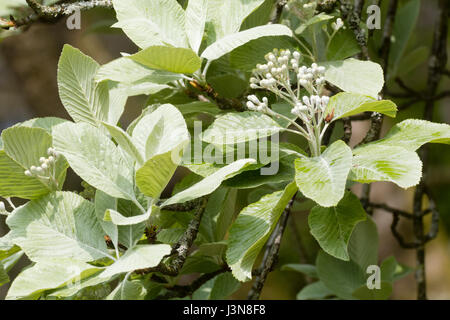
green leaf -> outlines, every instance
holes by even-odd
[[[367,277],[366,270],[368,265],[376,265],[378,253],[378,238],[376,225],[371,218],[367,218],[366,220],[357,224],[351,236],[348,248],[350,257],[350,261],[344,261],[327,254],[321,250],[316,261],[316,265],[319,278],[327,288],[340,298],[345,299],[355,299],[353,292],[357,289],[366,284]]]
[[[201,68],[201,60],[193,50],[185,48],[178,48],[162,46],[151,46],[129,57],[129,58],[150,68],[169,71],[175,73],[182,73],[191,74]]]
[[[182,228],[174,228],[172,229],[164,229],[159,231],[157,235],[157,241],[168,244],[174,244],[178,242],[184,234],[186,229]]]
[[[394,256],[390,256],[383,261],[380,267],[381,279],[390,282],[396,281],[411,273],[413,269],[399,263],[397,261]]]
[[[177,160],[177,152],[183,149],[190,139],[185,120],[179,110],[170,104],[164,104],[151,113],[141,118],[134,128],[132,134],[132,141],[143,157],[145,161],[149,160],[156,155],[161,155],[173,150],[173,160]]]
[[[351,58],[341,61],[325,62],[320,64],[326,67],[325,78],[327,81],[345,91],[365,95],[376,98],[383,87],[384,81],[383,70],[379,64],[369,61],[362,61]]]
[[[376,224],[375,224],[371,218],[368,218],[363,221],[357,224],[352,233],[348,247],[348,252],[351,260],[355,262],[365,271],[369,265],[377,265],[378,259],[379,238]]]
[[[104,298],[111,291],[110,287],[107,282],[111,281],[111,279],[102,278],[98,276],[101,272],[101,270],[97,273],[92,275],[92,276],[81,279],[75,279],[80,281],[77,281],[76,286],[71,283],[63,287],[48,293],[46,296],[49,297],[62,298],[66,298],[71,297],[72,300],[77,300],[78,296],[81,296],[81,299],[86,300],[86,298],[93,300],[99,300]],[[91,293],[86,297],[86,292]]]
[[[241,97],[246,89],[248,85],[248,81],[241,76],[234,74],[220,74],[216,76],[208,76],[208,82],[216,92],[219,96],[232,99]]]
[[[317,257],[316,264],[319,277],[322,282],[329,290],[342,299],[354,300],[353,291],[366,284],[366,275],[359,265],[352,261],[345,261],[332,257],[321,250]]]
[[[295,30],[295,34],[299,35],[303,33],[305,30],[309,28],[309,27],[322,22],[325,21],[327,21],[334,18],[334,16],[328,15],[324,13],[320,13],[317,15],[313,16],[313,17],[302,24]]]
[[[213,116],[214,116],[218,115],[221,111],[216,104],[210,102],[200,101],[196,101],[194,102],[183,104],[179,104],[175,105],[184,116],[193,114],[202,113],[209,114]]]
[[[399,8],[395,17],[392,38],[395,40],[391,42],[391,47],[389,53],[389,66],[391,70],[387,75],[391,78],[395,77],[400,63],[410,38],[414,30],[420,12],[421,0],[409,0],[406,4]]]
[[[282,127],[268,116],[267,115],[255,112],[246,111],[241,113],[228,113],[217,118],[213,124],[202,134],[202,140],[212,144],[231,144],[249,141],[270,136],[281,131]]]
[[[55,135],[54,142],[55,148],[65,156],[71,167],[80,177],[91,185],[114,197],[127,199],[131,200],[135,200],[133,181],[133,169],[123,158],[119,150],[109,138],[98,129],[87,124],[81,123],[76,124],[72,123],[65,123],[55,127]]]
[[[125,216],[118,212],[118,211],[111,209],[107,209],[104,216],[104,221],[110,221],[114,223],[115,225],[120,226],[135,225],[144,222],[149,219],[152,212],[152,210],[147,210],[146,213],[134,216]]]
[[[317,281],[306,286],[297,294],[297,300],[307,300],[324,299],[329,296],[333,296],[333,292],[328,289],[321,281]]]
[[[412,72],[426,61],[429,55],[430,48],[427,46],[422,46],[410,51],[407,55],[405,55],[401,60],[398,67],[397,76],[401,78],[408,76],[410,72]]]
[[[103,121],[102,123],[111,135],[114,140],[137,162],[138,166],[142,166],[144,163],[143,155],[139,151],[134,144],[131,137],[123,130],[119,127],[109,124]]]
[[[95,216],[94,205],[76,194],[65,192],[56,192],[36,200],[29,202],[25,205],[15,210],[13,214],[9,216],[6,221],[11,230],[11,238],[14,243],[21,247],[30,259],[37,262],[53,259],[71,259],[84,262],[91,261],[109,256],[103,236],[103,231]]]
[[[86,263],[70,259],[62,259],[58,260],[42,261],[23,271],[18,275],[12,284],[8,292],[6,299],[10,300],[25,299],[38,299],[40,295],[47,290],[59,288],[63,287],[70,283],[74,286],[76,286],[77,282],[99,271],[99,268],[95,267]]]
[[[339,140],[330,145],[321,156],[312,158],[300,158],[295,160],[295,167],[296,173],[295,180],[301,192],[307,197],[313,200],[323,207],[331,207],[337,205],[344,195],[347,178],[351,167],[352,155],[351,149],[342,141]]]
[[[17,197],[27,199],[36,199],[50,192],[47,186],[39,180],[35,178],[26,176],[24,173],[24,168],[7,156],[4,150],[0,150],[0,195],[3,197]]]
[[[381,113],[391,117],[395,117],[397,112],[397,107],[391,100],[376,100],[370,97],[364,95],[352,93],[343,92],[331,97],[331,98],[324,114],[326,115],[334,113],[333,121],[339,119],[368,111]]]
[[[205,30],[205,26],[208,14],[208,4],[209,0],[189,0],[186,10],[186,26],[185,26],[190,46],[194,52],[198,52],[200,48],[202,42],[203,36]]]
[[[437,143],[450,144],[450,125],[442,123],[434,123],[429,121],[416,119],[408,119],[396,124],[388,133],[384,138],[375,142],[368,144],[362,146],[356,150],[362,150],[367,147],[372,148],[373,145],[392,146],[396,146],[404,148],[411,151],[415,151],[423,145],[427,143]]]
[[[267,36],[288,36],[292,37],[292,31],[287,27],[283,25],[275,24],[271,24],[273,25],[268,25],[256,27],[250,29],[226,36],[208,47],[202,53],[201,57],[211,61],[211,60],[215,60],[230,52],[239,47],[252,40]]]
[[[224,239],[232,222],[234,216],[237,197],[237,190],[235,189],[220,187],[210,195],[205,211],[202,218],[202,223],[199,230],[202,235],[210,242],[220,241]]]
[[[145,48],[156,45],[166,45],[176,47],[188,47],[188,42],[185,30],[185,12],[176,0],[154,0],[150,1],[144,0],[113,0],[114,9],[117,15],[118,23],[114,24],[113,27],[122,28],[126,35],[137,45],[141,48]]]
[[[240,29],[244,19],[257,9],[265,0],[248,0],[244,1],[238,0],[231,0],[227,1],[219,0],[208,0],[208,16],[207,23],[208,21],[207,35],[210,40],[209,43],[216,41],[228,35],[237,33]]]
[[[139,224],[118,226],[119,236],[119,242],[128,248],[132,248],[142,237],[145,231],[146,223],[144,222]],[[139,207],[135,206],[137,205],[131,201],[120,199],[118,199],[117,204],[117,210],[114,208],[111,209],[115,210],[125,217],[132,217],[142,215],[142,212]]]
[[[416,152],[407,150],[402,147],[372,144],[365,147],[355,149],[352,164],[352,169],[348,179],[364,183],[369,183],[377,181],[387,181],[392,182],[405,189],[417,185],[420,181],[422,174],[422,163]]]
[[[0,261],[1,261],[20,251],[20,248],[15,245],[11,238],[11,232],[0,238]]]
[[[316,267],[317,266],[306,264],[286,264],[281,267],[281,271],[290,271],[299,272],[304,274],[309,277],[314,278],[318,278]]]
[[[295,50],[295,46],[291,38],[286,36],[270,36],[253,40],[237,48],[230,53],[230,62],[232,67],[246,71],[252,71],[258,63],[266,63],[265,56],[268,52],[271,52],[274,48]]]
[[[181,75],[159,70],[153,70],[131,59],[127,56],[125,56],[112,61],[100,67],[97,72],[95,79],[98,82],[109,80],[116,82],[134,85],[145,82],[156,84],[165,84],[169,82],[179,80]]]
[[[60,58],[58,66],[58,85],[60,98],[69,115],[77,122],[85,122],[97,126],[99,121],[108,121],[109,105],[109,95],[107,83],[97,83],[93,80],[99,68],[98,63],[78,50],[69,45],[65,45]]]
[[[44,117],[42,118],[36,118],[28,120],[19,124],[22,127],[39,128],[44,129],[50,134],[52,134],[55,127],[60,124],[68,121],[68,120],[60,118],[54,117]]]
[[[161,193],[168,184],[181,160],[180,154],[189,142],[189,133],[187,129],[185,121],[182,115],[174,106],[168,104],[160,107],[155,111],[148,115],[142,118],[133,131],[133,135],[132,139],[139,152],[147,162],[136,172],[136,183],[142,193],[155,199],[159,197]]]
[[[332,61],[343,60],[352,56],[359,53],[361,50],[359,45],[352,30],[348,29],[341,29],[332,39],[329,45],[327,53],[327,60]]]
[[[366,284],[357,289],[353,292],[353,296],[361,300],[385,300],[389,298],[392,292],[392,284],[389,282],[385,281],[381,281],[380,285],[380,289],[369,289]]]
[[[329,254],[339,259],[346,260],[350,259],[347,248],[353,230],[357,223],[366,219],[366,214],[358,198],[352,192],[347,192],[343,199],[340,201],[336,207],[325,208],[317,206],[312,209],[308,217],[308,221],[311,233],[318,242],[322,249]]]
[[[181,75],[165,71],[151,69],[132,60],[128,57],[121,57],[106,64],[100,67],[95,78],[97,82],[109,81],[110,107],[110,115],[108,123],[116,124],[122,113],[125,102],[129,96],[154,94],[169,87],[167,83],[181,79]]]
[[[239,281],[237,281],[229,271],[225,273],[221,274],[208,281],[193,293],[192,298],[194,300],[224,300],[226,299],[240,288],[241,285]]]
[[[246,30],[260,25],[269,24],[275,5],[275,0],[264,0],[262,4],[257,8],[249,15],[245,19],[241,24],[240,31]]]
[[[251,280],[252,267],[259,253],[275,227],[287,204],[297,191],[296,185],[291,182],[284,191],[280,191],[264,196],[257,202],[249,205],[242,210],[233,224],[230,230],[228,248],[226,254],[226,258],[229,265],[235,278],[242,282]]]
[[[126,279],[119,284],[116,288],[105,300],[144,300],[144,299],[148,292],[144,285],[143,280],[134,280],[130,281]]]
[[[162,207],[167,206],[171,204],[179,203],[183,203],[190,200],[198,198],[211,193],[218,188],[223,181],[233,176],[243,168],[248,165],[256,163],[254,159],[241,159],[230,164],[222,168],[216,172],[202,180],[196,184],[189,188],[183,191],[178,193],[167,200],[160,206]]]
[[[0,264],[0,287],[9,282],[10,280],[8,275],[1,261]]]
[[[3,196],[15,196],[28,199],[35,199],[52,191],[61,188],[65,178],[66,170],[68,165],[66,161],[61,158],[57,159],[54,165],[55,169],[55,181],[47,178],[27,177],[24,172],[34,166],[38,167],[41,165],[40,160],[41,157],[48,158],[47,149],[52,147],[52,136],[44,129],[38,128],[26,127],[21,124],[2,131],[2,136],[4,152],[0,150],[0,178],[0,194]],[[43,172],[42,176],[48,175]]]
[[[96,190],[94,202],[95,209],[95,213],[97,220],[101,226],[103,230],[110,238],[115,247],[118,248],[119,236],[119,231],[117,226],[113,223],[109,221],[105,221],[104,217],[106,210],[111,209],[117,209],[117,199],[112,197],[100,190]]]
[[[155,267],[159,264],[163,257],[170,254],[171,250],[171,246],[164,244],[157,244],[153,245],[137,245],[131,249],[130,249],[117,261],[106,269],[99,277],[108,278],[114,275],[133,271],[143,269]]]
[[[178,165],[172,158],[173,150],[161,155],[156,155],[147,161],[136,173],[136,183],[142,193],[154,199],[158,199],[163,191],[170,181],[176,170]]]

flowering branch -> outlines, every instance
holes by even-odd
[[[292,53],[288,50],[280,50],[275,49],[272,53],[268,53],[265,57],[267,64],[259,64],[254,72],[254,76],[250,80],[250,87],[253,89],[263,89],[271,92],[288,103],[292,106],[291,112],[296,118],[291,119],[276,112],[269,108],[268,97],[263,97],[261,101],[256,95],[249,95],[247,105],[248,110],[260,112],[276,118],[282,118],[286,120],[298,130],[297,133],[307,139],[312,156],[318,156],[322,153],[320,149],[322,140],[330,120],[326,118],[325,112],[329,101],[329,97],[325,95],[321,95],[323,91],[325,82],[324,76],[325,68],[314,63],[309,67],[299,65],[301,54],[296,51]],[[305,95],[301,97],[301,89],[304,89],[310,95]],[[304,127],[300,126],[296,121],[298,119],[303,123]],[[294,83],[292,79],[297,79]]]

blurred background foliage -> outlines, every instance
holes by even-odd
[[[63,46],[67,43],[78,48],[102,64],[119,57],[121,52],[134,53],[138,48],[118,29],[109,28],[115,21],[114,11],[105,9],[95,9],[82,13],[82,30],[67,30],[65,18],[55,24],[36,23],[20,31],[0,30],[0,131],[14,124],[34,117],[55,116],[70,119],[59,99],[56,81],[57,62]],[[437,0],[400,0],[395,22],[393,40],[396,45],[390,56],[390,77],[387,81],[387,88],[394,93],[400,91],[393,75],[400,76],[410,88],[419,91],[425,88],[429,52],[431,47],[434,24],[438,13]],[[427,245],[426,255],[428,290],[429,299],[450,299],[450,149],[434,143],[430,147],[430,165],[428,169],[428,183],[435,198],[437,207],[441,215],[440,230],[438,237]],[[282,244],[278,267],[290,263],[314,263],[318,247],[308,231],[307,216],[311,204],[297,202],[293,209],[289,225]],[[397,243],[390,230],[393,215],[376,209],[373,217],[377,224],[380,241],[379,256],[381,260],[393,255],[401,263],[411,267],[415,266],[415,251],[402,249]],[[298,292],[310,280],[299,273],[277,269],[269,277],[262,294],[262,299],[295,299]],[[387,203],[392,207],[412,212],[413,189],[405,191],[389,183],[375,183],[372,189],[372,201],[376,203]],[[423,118],[424,102],[420,102],[400,111],[396,119],[385,119],[382,135],[396,123],[408,118]],[[395,283],[392,299],[412,299],[416,297],[413,273]],[[125,126],[138,116],[149,101],[143,96],[129,98],[121,123]],[[22,10],[25,0],[0,0],[0,17],[7,17],[12,13],[26,16],[30,12]],[[438,100],[432,121],[450,123],[450,98]],[[239,190],[236,212],[249,202],[256,201],[266,190]],[[368,128],[368,121],[353,122],[353,135],[350,144],[355,145],[363,138]],[[247,83],[243,81],[230,87],[216,88],[218,92],[232,97],[245,91]],[[369,49],[371,54],[377,52],[382,31],[369,32]],[[70,174],[65,189],[82,190],[81,181],[74,174]],[[407,240],[413,238],[411,224],[400,223],[399,230]],[[248,282],[235,294],[234,298],[245,298],[251,286]],[[450,77],[445,77],[440,85],[440,92],[450,88]],[[382,26],[389,1],[382,0],[380,4],[382,11]],[[410,97],[393,99],[400,107],[409,101]],[[0,237],[7,232],[3,219],[0,215]],[[177,181],[189,171],[181,169],[176,176]],[[358,196],[361,192],[361,185],[352,187]],[[4,296],[8,286],[0,288],[0,297]],[[275,0],[266,0],[266,5],[273,5]],[[45,4],[55,3],[55,0],[45,0]],[[21,265],[17,265],[14,270],[20,270],[26,260]],[[367,5],[379,1],[365,1]],[[367,16],[363,9],[363,20]],[[178,0],[183,5],[186,1]],[[253,21],[246,21],[250,26]],[[431,221],[426,220],[427,227]],[[268,21],[257,21],[262,24]],[[218,73],[217,77],[224,76]]]

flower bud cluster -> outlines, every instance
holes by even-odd
[[[265,112],[267,112],[268,108],[268,101],[267,97],[263,97],[261,102],[259,99],[259,98],[254,95],[250,95],[246,98],[248,99],[247,104],[246,103],[248,109],[252,111]]]
[[[313,95],[309,97],[307,96],[303,96],[302,101],[303,103],[299,102],[295,105],[291,111],[292,114],[299,116],[304,112],[311,110],[315,113],[319,112],[324,113],[329,101],[329,97],[327,96],[323,96]]]
[[[303,66],[299,69],[297,74],[297,78],[299,85],[303,87],[310,93],[319,93],[322,87],[325,83],[325,79],[324,77],[325,71],[325,67],[319,66],[314,62],[310,67]]]
[[[274,90],[282,83],[290,80],[290,71],[293,70],[298,73],[301,54],[295,50],[292,54],[290,50],[280,50],[276,49],[272,52],[268,53],[265,57],[267,64],[258,64],[255,73],[255,77],[250,78],[250,87],[253,89],[263,88],[265,89]]]
[[[341,18],[337,18],[336,22],[333,22],[331,25],[333,30],[337,31],[344,26],[344,23]]]
[[[47,151],[48,158],[42,157],[39,159],[40,165],[36,166],[32,166],[27,170],[25,170],[24,174],[29,177],[46,176],[48,176],[55,164],[59,155],[53,148],[49,148]]]

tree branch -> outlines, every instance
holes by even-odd
[[[195,280],[189,285],[181,286],[177,285],[165,288],[170,291],[165,294],[159,296],[154,300],[167,300],[175,298],[183,298],[187,296],[191,296],[194,292],[207,282],[217,276],[223,273],[230,271],[228,267],[223,268],[211,273],[204,274]]]
[[[286,227],[292,205],[293,205],[297,192],[296,192],[287,205],[278,223],[276,228],[268,242],[266,246],[266,250],[260,268],[261,272],[256,278],[250,291],[248,295],[248,300],[258,300],[268,275],[273,269],[274,265],[276,264],[283,234]]]
[[[423,196],[427,193],[426,184],[426,168],[420,184],[416,187],[414,195],[413,216],[414,214],[413,226],[415,238],[419,245],[416,252],[416,271],[415,275],[417,283],[417,299],[422,300],[427,300],[426,285],[425,260],[425,246],[426,242],[433,238],[437,232],[439,215],[436,210],[432,210],[434,224],[428,235],[424,235],[423,213],[422,209],[423,203]],[[439,0],[440,13],[435,30],[431,54],[429,58],[428,65],[427,96],[431,97],[436,95],[439,83],[446,67],[447,59],[447,44],[448,22],[448,0]],[[432,120],[435,100],[427,100],[425,107],[424,120]],[[428,166],[429,150],[429,146],[424,146],[420,151],[424,169]]]
[[[173,276],[177,276],[184,264],[188,256],[189,251],[193,244],[196,238],[198,233],[201,220],[207,204],[207,197],[203,197],[200,201],[193,219],[190,223],[188,227],[185,232],[181,238],[172,248],[172,250],[169,256],[171,260],[168,264],[163,261],[157,266],[152,268],[137,270],[136,269],[136,273],[142,274],[146,274],[154,272],[159,272],[166,275]]]
[[[54,22],[58,21],[60,18],[71,15],[77,11],[82,11],[100,7],[103,8],[113,8],[112,0],[90,0],[67,3],[56,4],[48,6],[41,4],[35,0],[26,0],[28,5],[28,6],[35,12],[21,19],[16,19],[11,16],[10,20],[0,19],[0,28],[4,29],[8,29],[13,27],[17,28],[23,26],[29,25],[37,21]]]

